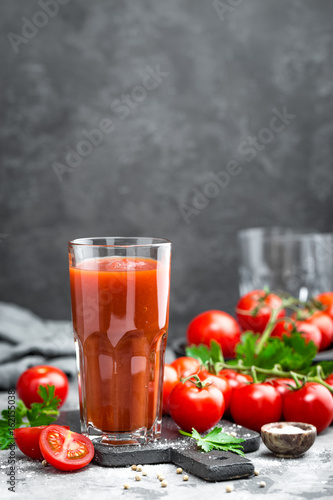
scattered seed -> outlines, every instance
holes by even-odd
[[[188,481],[189,480],[189,476],[188,475],[184,475],[183,477],[183,481]]]
[[[235,437],[237,436],[237,433],[233,431],[231,433],[230,431],[230,436]]]
[[[135,481],[141,481],[141,476],[137,475],[135,477]]]
[[[261,481],[260,483],[259,481],[259,486],[262,488],[264,488],[266,485],[265,481]]]
[[[234,487],[231,485],[227,485],[226,488],[226,492],[230,493],[230,492],[234,491]]]
[[[131,467],[132,470],[135,471],[137,470],[137,466],[133,464]]]
[[[126,482],[123,486],[123,488],[127,490],[130,489],[130,485],[127,483]]]
[[[254,475],[257,476],[259,475],[259,471],[255,469],[254,471]]]
[[[147,471],[143,470],[142,472],[142,476],[147,476]]]
[[[167,487],[167,481],[163,479],[161,482],[161,487]]]
[[[162,474],[161,473],[157,473],[157,478],[159,478]]]
[[[42,462],[42,466],[45,467],[49,466],[48,465],[48,462],[44,459]]]
[[[141,472],[142,470],[142,465],[138,465],[136,468],[137,473],[138,472]]]
[[[160,475],[158,478],[161,482],[165,479],[163,475]]]
[[[182,468],[177,468],[176,471],[177,474],[182,474],[183,471]]]

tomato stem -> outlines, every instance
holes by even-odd
[[[289,307],[298,300],[291,296],[282,300],[282,305],[278,308],[271,310],[270,318],[266,327],[259,340],[255,349],[255,353],[257,357],[265,345],[273,330],[276,324],[280,311],[287,307]]]
[[[292,371],[284,371],[279,364],[274,365],[274,368],[268,369],[257,367],[255,365],[249,366],[244,365],[242,360],[239,360],[236,365],[232,365],[225,363],[222,364],[222,368],[230,368],[236,371],[245,372],[249,373],[253,376],[254,382],[258,382],[257,375],[259,373],[266,375],[268,379],[269,377],[288,378],[293,378],[296,384],[297,388],[299,388],[307,382],[315,382],[320,384],[324,386],[333,394],[333,387],[326,383],[323,379],[324,374],[321,366],[317,366],[317,372],[315,376],[310,376],[302,374]]]
[[[210,378],[206,378],[208,379],[202,381],[197,374],[193,374],[185,378],[182,378],[181,381],[183,384],[188,381],[194,384],[197,388],[202,389],[211,385],[212,385],[212,381]]]

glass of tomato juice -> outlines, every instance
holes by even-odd
[[[161,429],[163,374],[164,358],[168,329],[171,249],[171,242],[165,239],[149,238],[98,237],[77,239],[69,242],[69,267],[73,326],[77,361],[81,426],[82,433],[93,439],[99,437],[103,443],[116,445],[133,444],[143,444],[160,437]]]

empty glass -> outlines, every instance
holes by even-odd
[[[271,227],[273,228],[253,228],[242,230],[238,233],[239,267],[239,290],[242,295],[254,289],[258,289],[268,286],[271,290],[288,292],[303,301],[321,292],[333,290],[333,235],[310,232],[302,232],[288,228]]]

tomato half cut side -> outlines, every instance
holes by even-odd
[[[27,456],[33,459],[43,460],[39,445],[39,440],[41,433],[47,426],[43,425],[44,426],[18,428],[14,430],[14,437],[16,444],[21,451]],[[69,426],[63,426],[64,428],[69,430]]]
[[[47,462],[56,468],[63,471],[73,471],[85,467],[94,458],[94,447],[90,439],[82,435],[63,428],[63,427],[55,425],[50,425],[43,430],[40,435],[39,444],[42,455]]]

